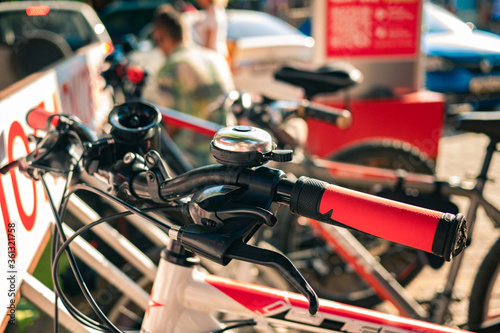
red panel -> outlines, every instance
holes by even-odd
[[[358,144],[364,141],[370,141],[382,138],[389,138],[411,143],[425,153],[432,159],[436,159],[438,152],[438,143],[442,133],[444,114],[444,100],[443,95],[426,91],[422,91],[406,95],[398,99],[370,100],[361,100],[351,101],[350,110],[354,119],[350,128],[341,130],[330,124],[316,120],[308,120],[309,130],[307,145],[310,152],[321,157],[328,157],[346,147]],[[331,103],[321,101],[325,104],[338,107],[346,107],[339,102]]]

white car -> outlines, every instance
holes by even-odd
[[[236,88],[245,91],[264,94],[272,98],[299,98],[302,94],[300,89],[284,83],[279,82],[274,79],[274,73],[277,69],[286,64],[306,64],[311,61],[313,54],[314,39],[303,34],[297,29],[282,20],[267,13],[247,10],[227,10],[228,20],[228,46],[231,56],[233,76]],[[156,73],[163,60],[163,54],[155,47],[149,37],[152,28],[148,25],[139,36],[139,50],[131,52],[128,56],[131,61],[144,67],[150,73]],[[144,97],[155,100],[150,86],[144,90]]]
[[[112,49],[111,40],[104,26],[93,9],[84,3],[75,1],[46,1],[40,2],[17,1],[0,3],[0,91],[15,82],[60,60],[71,56],[79,49],[95,42],[103,42],[103,48]]]
[[[236,87],[241,90],[263,94],[273,98],[289,98],[300,97],[303,93],[297,88],[274,80],[274,72],[283,65],[300,64],[308,64],[312,59],[313,55],[314,39],[303,34],[298,30],[284,21],[267,13],[242,10],[228,10],[228,43],[231,54],[233,74]]]

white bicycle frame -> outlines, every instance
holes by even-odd
[[[466,332],[461,330],[406,318],[396,316],[325,300],[320,300],[319,312],[314,315],[309,315],[307,299],[299,294],[237,281],[201,272],[194,267],[184,267],[168,261],[162,257],[144,318],[141,333],[179,333],[184,332],[197,333],[217,331],[223,327],[212,314],[221,312],[253,319],[258,327],[279,326],[313,332],[377,332],[392,333],[415,332]]]

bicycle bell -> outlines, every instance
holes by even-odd
[[[160,145],[160,130],[161,114],[156,106],[151,104],[142,102],[135,101],[119,105],[113,108],[109,114],[108,120],[112,127],[110,133],[117,144],[117,155],[122,156],[128,152],[135,152],[143,155],[148,151],[152,149],[159,151]]]
[[[211,153],[220,164],[228,165],[250,167],[258,166],[262,165],[271,160],[279,162],[287,162],[292,160],[293,154],[293,150],[274,150],[275,146],[269,133],[261,129],[249,126],[233,126],[220,129],[215,135],[211,143]]]

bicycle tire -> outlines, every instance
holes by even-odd
[[[479,328],[482,323],[491,318],[493,307],[492,309],[491,296],[493,295],[495,288],[495,282],[500,282],[499,277],[500,271],[500,237],[492,246],[483,260],[477,272],[471,291],[468,314],[468,325],[470,329],[474,329]],[[500,303],[497,298],[496,309],[497,307],[497,319],[500,307]],[[497,293],[500,289],[500,283],[496,287]]]
[[[381,139],[368,142],[365,142],[351,146],[340,151],[331,156],[330,159],[336,161],[392,169],[402,169],[406,171],[427,174],[433,174],[435,171],[435,163],[417,148],[408,143],[397,140],[389,139]]]
[[[320,297],[334,300],[345,303],[363,307],[372,307],[381,302],[375,291],[366,284],[333,252],[328,253],[327,245],[320,241],[308,239],[303,241],[290,239],[285,240],[281,239],[276,246],[294,261],[293,254],[304,249],[300,242],[315,242],[315,252],[323,262],[318,262],[318,256],[315,263],[311,261],[301,264],[294,260],[301,272],[311,284]],[[400,141],[387,139],[367,142],[347,148],[331,157],[332,160],[356,164],[393,169],[403,169],[407,171],[428,174],[434,173],[434,162],[416,148]],[[382,264],[404,286],[410,282],[420,273],[426,261],[425,255],[420,251],[385,241],[362,233],[354,232],[354,234],[367,249],[374,255],[379,257]],[[301,235],[313,232],[305,226],[296,224],[287,227],[294,230],[298,227],[302,229]],[[332,273],[326,275],[316,272],[314,267],[319,265],[328,268]],[[288,235],[299,234],[299,231],[288,232]]]

